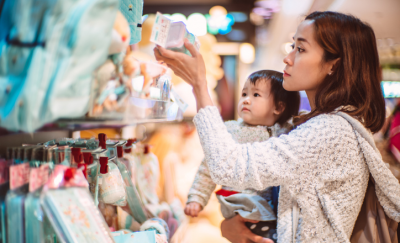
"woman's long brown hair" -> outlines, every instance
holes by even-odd
[[[342,111],[360,120],[366,128],[370,129],[373,133],[377,132],[382,128],[385,118],[385,103],[381,89],[380,83],[381,79],[381,73],[375,35],[371,27],[358,19],[352,16],[339,13],[326,11],[327,12],[313,12],[304,19],[314,21],[315,37],[317,41],[324,50],[323,61],[327,62],[332,60],[339,59],[335,65],[332,75],[327,75],[318,89],[315,99],[315,108],[309,113],[298,117],[298,124],[303,123],[311,118],[321,114],[332,112],[337,108],[343,106]]]

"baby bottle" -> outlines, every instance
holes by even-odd
[[[126,195],[124,186],[124,182],[117,166],[113,163],[108,163],[108,157],[100,157],[100,173],[98,177],[99,183],[99,200],[106,204],[110,204],[118,206],[126,206]]]

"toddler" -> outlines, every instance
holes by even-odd
[[[239,115],[241,119],[237,121],[229,121],[225,123],[228,131],[237,142],[242,143],[251,143],[264,141],[272,137],[276,137],[282,134],[287,134],[292,128],[291,118],[298,114],[300,103],[300,96],[299,92],[292,92],[284,90],[282,85],[283,79],[283,74],[279,72],[270,70],[261,70],[251,74],[243,87],[242,94],[237,109]],[[227,219],[239,214],[244,218],[253,220],[261,221],[256,224],[246,223],[250,230],[256,234],[273,239],[276,234],[276,216],[268,201],[271,201],[271,187],[261,191],[257,191],[250,189],[240,191],[222,185],[222,189],[216,192],[219,201],[221,205],[221,209],[223,216]],[[204,208],[216,186],[209,174],[207,163],[203,160],[196,175],[192,186],[189,192],[187,204],[185,208],[185,214],[194,217]]]

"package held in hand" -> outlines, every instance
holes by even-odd
[[[200,44],[197,38],[191,33],[187,32],[186,25],[182,22],[173,22],[169,19],[158,12],[156,16],[155,24],[154,23],[150,40],[154,43],[160,46],[177,52],[181,52],[191,56],[190,52],[185,48],[184,43],[185,39],[188,39],[190,43],[192,43],[198,51],[200,48]]]

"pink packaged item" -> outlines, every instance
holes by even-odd
[[[53,173],[50,177],[45,186],[46,189],[56,189],[64,187],[87,187],[88,189],[88,183],[83,174],[82,170],[74,168],[71,168],[67,166],[63,165],[56,165]]]
[[[16,165],[11,165],[9,169],[10,169],[10,190],[13,190],[26,184],[29,182],[29,176],[30,168],[29,163],[24,163]]]

